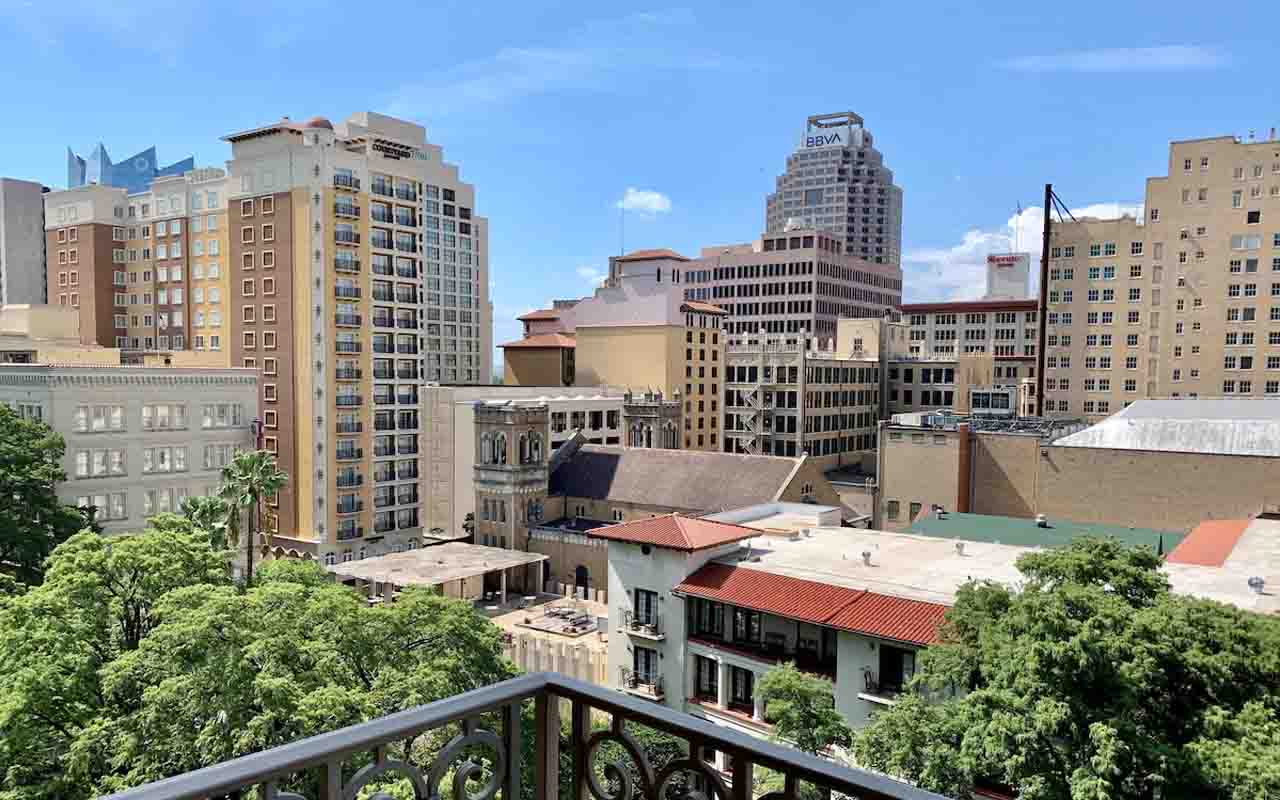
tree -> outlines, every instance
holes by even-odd
[[[230,535],[232,508],[225,498],[216,495],[208,496],[193,495],[187,498],[182,507],[182,513],[197,529],[208,534],[211,547],[216,550],[225,550],[231,546]]]
[[[225,556],[211,548],[203,535],[171,530],[110,539],[78,534],[53,552],[44,584],[0,601],[0,791],[0,800],[82,800],[425,703],[514,676],[514,667],[503,657],[500,631],[466,603],[421,590],[404,590],[395,603],[371,608],[360,595],[330,581],[319,566],[308,562],[280,561],[263,564],[252,588],[235,588],[226,577]],[[312,790],[311,777],[300,777],[281,789]]]
[[[27,583],[39,583],[44,561],[57,545],[89,523],[80,509],[61,503],[56,494],[56,486],[67,478],[62,466],[65,447],[63,438],[42,422],[23,418],[7,406],[0,405],[0,569],[11,571],[18,580]]]
[[[261,528],[261,497],[276,494],[285,486],[288,476],[279,467],[273,454],[264,450],[238,452],[230,464],[223,468],[221,495],[233,509],[231,531],[233,543],[238,537],[238,523],[241,510],[248,510],[246,545],[247,566],[244,583],[246,587],[251,583],[253,575],[254,553],[257,547],[256,536]]]
[[[473,511],[466,514],[462,527],[464,532],[468,537],[472,537],[474,535],[475,527],[475,515]]]
[[[830,681],[802,672],[790,662],[768,672],[761,680],[757,689],[766,705],[767,713],[774,726],[774,737],[805,752],[816,754],[827,753],[833,746],[848,747],[852,740],[852,734],[834,703],[833,687]]]
[[[1018,559],[1026,583],[1016,591],[991,583],[963,587],[940,632],[940,642],[923,653],[911,693],[883,712],[855,739],[854,754],[862,766],[894,774],[943,794],[965,798],[978,783],[1009,787],[1028,800],[1191,798],[1246,798],[1280,796],[1280,777],[1276,769],[1276,709],[1280,707],[1280,622],[1229,606],[1172,594],[1153,553],[1100,540],[1083,540],[1061,549],[1034,553]],[[1237,778],[1246,774],[1255,781],[1255,793],[1239,794]]]

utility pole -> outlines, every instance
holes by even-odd
[[[1052,184],[1046,182],[1044,192],[1044,212],[1039,284],[1037,359],[1037,405],[1039,416],[1044,417],[1047,409],[1046,405],[1045,390],[1047,307],[1051,228],[1051,217],[1053,198]]]

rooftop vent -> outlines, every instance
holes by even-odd
[[[1260,595],[1264,593],[1265,581],[1261,576],[1255,576],[1248,579],[1248,585],[1255,593]]]
[[[1035,520],[1037,526],[1041,528],[1048,528],[1049,526],[1047,517],[1043,514],[1037,514]]]
[[[955,541],[955,549],[958,555],[964,556],[965,545],[963,541]]]
[[[872,565],[871,559],[873,554],[868,550],[864,550],[861,554],[863,562],[867,567]]]

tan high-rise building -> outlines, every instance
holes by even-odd
[[[1100,418],[1144,397],[1280,395],[1280,196],[1280,142],[1273,137],[1265,141],[1243,141],[1230,136],[1171,142],[1167,175],[1147,180],[1143,219],[1087,220],[1053,226],[1047,312],[1045,394],[1047,415]]]
[[[268,522],[280,554],[306,555],[332,563],[421,544],[421,388],[425,382],[488,384],[492,341],[487,262],[487,220],[475,214],[475,194],[419,125],[372,113],[359,113],[336,125],[318,117],[302,123],[287,119],[224,137],[232,150],[227,166],[156,177],[141,191],[91,184],[46,196],[46,238],[50,303],[78,309],[82,340],[122,349],[125,359],[254,368],[260,372],[261,445],[275,453],[290,479],[286,489],[268,503]]]

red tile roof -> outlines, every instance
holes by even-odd
[[[1251,520],[1216,520],[1202,522],[1189,534],[1180,543],[1167,557],[1167,561],[1174,563],[1191,564],[1205,566],[1221,566],[1230,554],[1238,541],[1250,524]]]
[[[811,581],[748,568],[711,562],[692,574],[676,588],[675,592],[744,607],[815,624],[821,624],[871,636],[921,645],[933,643],[948,606]]]
[[[936,640],[938,628],[948,608],[946,605],[867,592],[865,596],[837,612],[831,619],[829,624],[835,627],[881,638],[921,644],[929,644]]]
[[[517,317],[518,321],[555,320],[560,318],[560,311],[553,309],[539,309]]]
[[[731,524],[675,514],[661,516],[597,528],[590,532],[590,536],[619,541],[646,544],[671,549],[690,551],[705,549],[761,535],[759,530]]]
[[[637,250],[622,256],[618,256],[613,260],[620,261],[634,261],[660,259],[667,258],[682,261],[689,261],[690,259],[670,249],[662,248],[664,249],[653,249]]]
[[[727,315],[729,312],[717,305],[695,301],[685,301],[680,308],[683,310],[689,310],[704,313],[710,313],[720,315]]]
[[[558,333],[544,333],[530,336],[500,345],[501,348],[562,348],[571,349],[576,348],[576,341],[574,337]]]

